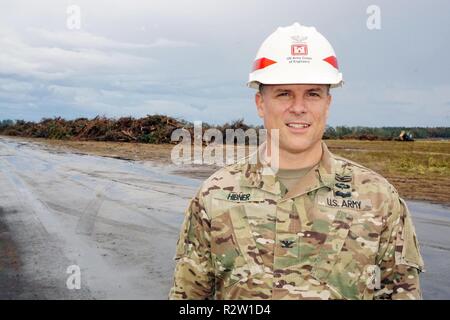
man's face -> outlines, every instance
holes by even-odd
[[[259,117],[263,118],[265,128],[270,132],[271,129],[279,129],[279,139],[280,151],[286,151],[292,153],[298,153],[310,150],[320,142],[326,125],[331,98],[328,92],[328,85],[304,84],[291,84],[287,85],[264,85],[262,93],[258,92],[255,97]]]

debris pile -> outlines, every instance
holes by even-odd
[[[85,140],[108,141],[133,142],[157,144],[171,143],[176,144],[181,141],[170,141],[174,130],[183,128],[190,133],[190,137],[194,140],[194,124],[190,122],[163,115],[148,115],[142,118],[124,117],[117,119],[98,116],[92,119],[80,118],[73,120],[66,120],[60,117],[42,119],[40,122],[30,122],[22,120],[0,120],[0,134],[14,136],[69,140]],[[322,139],[365,140],[372,141],[412,141],[416,139],[437,138],[450,139],[450,127],[442,127],[424,128],[416,127],[412,128],[398,127],[365,127],[327,126]],[[247,133],[247,129],[255,129],[259,140],[263,126],[247,125],[242,118],[222,125],[213,125],[206,123],[202,123],[202,138],[207,139],[204,135],[206,129],[215,129],[222,134],[223,143],[227,142],[227,130],[230,129]],[[245,136],[245,144],[250,143],[249,137]],[[220,135],[209,140],[215,141]],[[241,143],[236,140],[235,143]]]
[[[92,119],[80,118],[73,120],[66,120],[60,117],[52,118],[46,118],[37,123],[18,120],[14,123],[0,128],[0,134],[15,136],[46,138],[50,139],[83,140],[110,141],[132,142],[153,143],[171,143],[171,135],[173,131],[178,128],[185,128],[190,131],[194,130],[192,124],[162,115],[149,115],[143,118],[137,119],[130,117],[124,117],[117,119],[112,119],[98,116]]]

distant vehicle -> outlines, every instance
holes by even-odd
[[[403,130],[400,134],[398,138],[394,140],[401,141],[414,141],[414,139],[412,133],[408,132],[407,132]]]

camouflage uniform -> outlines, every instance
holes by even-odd
[[[424,269],[414,228],[406,205],[392,185],[380,175],[358,164],[330,153],[324,142],[321,161],[305,175],[294,188],[283,194],[275,174],[261,174],[264,166],[259,162],[253,165],[248,162],[228,166],[219,170],[204,182],[188,207],[176,249],[176,264],[173,287],[170,292],[170,299],[422,299],[418,275]]]

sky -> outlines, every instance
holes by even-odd
[[[21,119],[37,121],[43,118],[60,116],[69,119],[102,115],[109,117],[133,116],[142,117],[148,114],[164,114],[181,119],[219,124],[243,118],[249,124],[261,124],[254,103],[255,90],[245,87],[257,51],[263,40],[280,26],[288,26],[295,22],[316,28],[333,44],[345,82],[343,87],[332,90],[333,99],[328,124],[334,126],[449,126],[450,122],[450,0],[387,1],[381,0],[304,1],[300,0],[191,0],[150,0],[146,1],[134,0],[70,0],[10,1],[0,0],[0,119]],[[372,4],[379,10],[379,21],[370,9]],[[367,21],[379,23],[379,28],[368,28]]]

